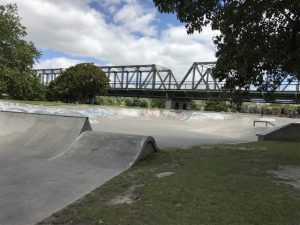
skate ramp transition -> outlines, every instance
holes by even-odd
[[[98,132],[92,131],[88,118],[84,117],[46,115],[14,112],[0,112],[0,224],[11,225],[19,225],[34,224],[85,195],[128,168],[144,157],[158,150],[154,138],[144,136]]]

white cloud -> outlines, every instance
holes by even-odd
[[[157,32],[155,26],[151,25],[151,23],[155,18],[156,16],[154,10],[148,10],[144,8],[139,4],[138,4],[136,0],[130,0],[132,1],[127,1],[127,4],[124,4],[122,8],[117,12],[114,15],[114,22],[122,24],[123,27],[128,30],[132,32],[138,32],[147,35],[153,36],[157,34]]]
[[[67,68],[71,66],[73,66],[79,63],[83,63],[85,61],[69,59],[64,57],[57,57],[59,58],[48,59],[41,62],[34,66],[36,67],[33,68],[38,69],[53,68]]]
[[[88,4],[91,0],[1,0],[4,4],[16,2],[19,8],[19,13],[22,18],[22,22],[27,28],[28,35],[27,39],[31,40],[39,47],[45,49],[51,49],[75,56],[87,57],[91,57],[102,61],[106,61],[113,65],[140,64],[157,64],[172,69],[175,75],[182,77],[194,61],[211,61],[215,60],[214,54],[215,50],[211,38],[217,34],[206,27],[201,34],[187,35],[184,26],[170,26],[166,29],[158,36],[158,27],[154,26],[157,13],[152,9],[148,9],[137,0],[97,0],[98,4],[102,4],[110,10],[115,12],[112,17],[112,21],[107,21],[104,13],[90,8]],[[69,60],[65,58],[57,58],[50,60],[42,61],[37,67],[63,67],[69,65],[73,65],[74,60]],[[141,33],[141,36],[136,36],[135,32]]]

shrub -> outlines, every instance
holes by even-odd
[[[206,111],[214,111],[219,112],[223,111],[225,112],[229,111],[229,107],[227,106],[225,101],[208,101],[205,106],[204,109]]]
[[[166,100],[161,98],[156,98],[158,99],[152,99],[151,102],[151,107],[154,108],[163,108],[161,109],[165,108]]]
[[[105,74],[101,69],[94,65],[90,63],[83,63],[69,68],[65,71],[58,77],[49,84],[47,94],[47,99],[50,100],[55,101],[59,100],[65,102],[94,103],[95,97],[97,95],[104,95],[107,91],[108,83],[108,79]]]
[[[200,111],[202,111],[204,108],[203,104],[199,103],[196,101],[192,100],[190,104],[190,106],[191,110]]]

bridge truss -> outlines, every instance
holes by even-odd
[[[177,89],[178,84],[171,70],[154,64],[149,65],[139,65],[117,66],[103,66],[99,67],[106,75],[109,79],[109,89],[115,89],[113,90],[122,89],[147,89],[164,90]],[[57,69],[41,69],[35,70],[37,74],[40,78],[42,83],[47,86],[53,80],[59,76],[65,69],[61,68]]]
[[[157,90],[168,90],[177,88],[178,84],[171,70],[154,64],[150,65],[142,65],[120,66],[112,66],[100,67],[106,74],[109,79],[109,85],[110,89],[131,89],[150,90],[148,89]]]
[[[167,98],[211,100],[229,100],[233,98],[232,93],[225,91],[224,88],[225,82],[220,82],[212,76],[212,72],[215,62],[194,62],[182,79],[178,82],[171,70],[154,64],[146,65],[108,66],[101,66],[101,68],[109,79],[109,84],[108,95],[113,96],[147,97],[152,98]],[[263,101],[272,102],[281,101],[284,103],[300,103],[300,99],[299,80],[290,80],[288,81],[284,81],[270,97],[269,93],[259,91],[253,86],[251,86],[248,94],[243,101]],[[36,71],[41,80],[41,82],[47,85],[64,71],[64,69],[42,69]]]

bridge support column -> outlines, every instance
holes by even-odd
[[[184,110],[189,110],[190,108],[190,99],[171,98],[166,98],[166,104],[165,108],[167,109]]]

